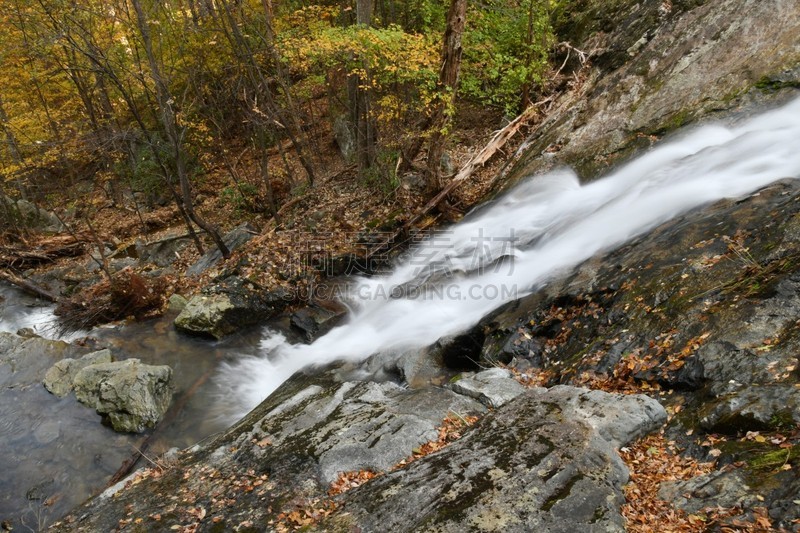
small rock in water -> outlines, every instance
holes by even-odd
[[[188,302],[186,298],[179,294],[174,294],[169,297],[168,305],[169,311],[175,311],[179,312],[183,310],[186,306]]]
[[[110,350],[104,349],[86,355],[78,359],[66,358],[54,364],[46,373],[43,383],[46,389],[53,394],[59,397],[65,396],[71,392],[73,388],[73,380],[80,370],[88,366],[95,364],[112,362],[112,358]]]
[[[16,333],[18,336],[23,337],[29,338],[32,337],[36,337],[38,336],[33,328],[27,327],[18,330]]]
[[[115,431],[138,433],[155,426],[169,407],[172,395],[170,384],[173,370],[167,365],[156,366],[143,364],[137,358],[129,360],[91,365],[84,368],[76,375],[73,383],[76,396],[80,402],[108,416]]]

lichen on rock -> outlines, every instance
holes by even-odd
[[[128,359],[122,361],[94,364],[81,369],[75,376],[73,383],[76,398],[82,403],[108,417],[113,428],[117,431],[138,433],[155,426],[169,407],[172,396],[170,385],[173,370],[168,366],[162,365],[158,366],[142,364],[139,359]]]

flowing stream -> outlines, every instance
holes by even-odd
[[[176,398],[205,375],[216,374],[216,378],[194,394],[180,415],[161,431],[152,453],[162,452],[172,446],[185,447],[225,427],[259,403],[292,374],[305,367],[342,359],[358,362],[378,353],[383,358],[427,346],[442,337],[465,331],[503,303],[528,294],[601,251],[615,247],[682,212],[722,198],[742,196],[781,178],[800,178],[800,103],[800,99],[783,107],[739,122],[735,126],[708,125],[663,143],[600,180],[582,185],[572,171],[564,169],[532,177],[489,205],[481,207],[458,224],[437,233],[415,247],[387,275],[355,279],[341,287],[341,296],[351,309],[347,322],[310,344],[295,343],[270,325],[262,332],[245,333],[217,343],[176,334],[169,317],[150,322],[90,332],[101,344],[110,346],[116,358],[138,357],[149,364],[169,364],[175,371]],[[34,361],[28,382],[3,388],[0,397],[0,519],[21,517],[29,527],[54,519],[103,487],[109,477],[141,442],[141,436],[120,435],[101,425],[98,415],[69,397],[58,399],[43,390],[40,379],[53,360]],[[0,284],[0,330],[12,332],[28,326],[43,336],[52,336],[53,311]]]
[[[8,520],[17,531],[39,530],[105,487],[109,479],[142,443],[145,435],[120,434],[103,425],[99,415],[76,401],[72,394],[60,399],[47,392],[41,383],[45,372],[58,359],[48,353],[40,353],[24,360],[16,360],[9,354],[0,354],[0,516],[0,520]],[[160,425],[158,436],[151,443],[148,455],[156,456],[173,447],[185,448],[227,427],[226,421],[208,414],[215,408],[216,395],[213,381],[201,381],[206,374],[213,374],[222,359],[233,353],[256,353],[260,337],[259,331],[248,332],[217,342],[189,337],[176,332],[168,316],[146,322],[70,334],[68,339],[76,339],[88,333],[96,346],[109,347],[117,360],[135,357],[148,364],[166,364],[172,367],[175,402],[200,382],[180,412],[167,423]],[[0,283],[0,331],[14,332],[29,327],[44,338],[59,338],[52,307]]]
[[[388,275],[355,280],[344,295],[352,311],[347,322],[310,344],[291,344],[280,334],[267,331],[259,357],[246,357],[224,367],[218,382],[229,392],[223,395],[234,416],[248,412],[300,368],[343,359],[359,362],[374,354],[386,355],[430,345],[443,336],[463,332],[500,305],[531,292],[603,250],[611,249],[679,214],[715,200],[745,195],[779,179],[800,177],[800,99],[785,106],[742,121],[732,126],[706,125],[660,145],[599,180],[582,185],[573,171],[562,169],[528,179],[501,198],[416,247]]]

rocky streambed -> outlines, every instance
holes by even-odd
[[[212,440],[159,460],[73,511],[55,526],[55,530],[318,531],[621,531],[632,526],[622,512],[630,470],[617,453],[650,432],[661,432],[680,455],[709,465],[701,472],[658,483],[658,494],[698,529],[736,527],[800,530],[800,432],[800,321],[800,185],[787,179],[740,199],[722,201],[686,213],[616,250],[600,254],[531,295],[496,310],[469,331],[399,358],[376,356],[365,368],[348,362],[299,372],[232,428]],[[509,175],[511,181],[563,164],[573,164],[583,177],[593,178],[687,123],[710,117],[734,120],[798,96],[800,7],[780,0],[626,1],[615,2],[606,15],[593,2],[560,31],[589,55],[596,66],[557,101],[543,123],[528,138]],[[254,308],[271,308],[271,302],[257,301]],[[204,297],[227,292],[210,287]]]
[[[170,529],[262,531],[301,528],[324,531],[436,531],[625,530],[626,524],[620,510],[629,473],[617,450],[652,431],[664,431],[682,453],[711,464],[709,474],[663,485],[661,494],[682,511],[699,514],[718,506],[738,510],[730,520],[751,521],[764,512],[773,527],[797,530],[800,511],[796,496],[800,483],[796,449],[800,434],[797,287],[800,268],[800,183],[783,181],[741,200],[726,200],[679,217],[623,248],[585,263],[578,271],[535,294],[507,305],[468,333],[475,371],[458,374],[440,386],[402,387],[401,368],[395,370],[396,381],[354,382],[352,364],[298,373],[237,425],[210,443],[181,452],[176,462],[140,472],[72,513],[56,529],[81,531]],[[452,376],[442,355],[447,342],[425,351],[431,362],[424,372]],[[427,454],[424,447],[440,441],[446,424],[456,424],[459,437]],[[524,388],[498,365],[507,365],[524,382],[546,385]],[[361,477],[369,481],[351,490],[340,491],[343,482]]]
[[[59,395],[49,393],[43,382],[58,369],[89,354],[99,354],[120,361],[119,365],[130,366],[133,358],[141,359],[143,365],[167,365],[173,373],[168,394],[173,406],[181,401],[180,409],[159,427],[155,440],[148,441],[148,455],[157,456],[174,447],[183,448],[229,426],[230,420],[220,415],[213,381],[205,378],[226,358],[257,351],[258,331],[238,335],[219,343],[184,336],[175,331],[171,323],[173,316],[140,324],[93,330],[91,339],[74,338],[71,343],[40,337],[28,327],[38,325],[37,332],[48,336],[55,332],[46,326],[53,315],[41,304],[8,288],[3,291],[2,323],[10,329],[21,329],[22,336],[12,332],[0,333],[0,449],[0,518],[17,530],[26,526],[37,529],[54,521],[75,506],[106,487],[110,478],[145,442],[154,430],[142,427],[143,433],[118,432],[103,424],[103,418],[95,411],[97,400],[89,407],[79,403],[69,389],[54,389]]]

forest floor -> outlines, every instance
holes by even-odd
[[[171,294],[191,295],[223,273],[234,273],[267,290],[285,289],[296,295],[308,295],[308,287],[331,275],[385,267],[397,253],[430,230],[456,221],[467,211],[491,195],[502,184],[502,170],[541,115],[532,113],[529,120],[482,166],[448,195],[445,207],[416,218],[429,200],[421,183],[425,163],[418,160],[409,175],[388,178],[377,173],[364,176],[341,155],[328,120],[317,120],[309,131],[317,174],[314,184],[309,184],[296,156],[289,149],[271,154],[272,186],[279,218],[273,217],[263,190],[258,158],[251,148],[231,145],[224,158],[205,162],[206,173],[193,183],[196,211],[224,234],[246,221],[256,230],[254,238],[233,252],[231,258],[195,277],[185,276],[186,269],[202,256],[192,244],[183,247],[169,269],[158,269],[156,265],[140,262],[129,270],[145,280],[157,280],[156,298],[150,300],[144,313],[135,312],[136,318],[151,317],[164,311]],[[48,269],[65,269],[90,262],[89,253],[102,241],[111,251],[109,257],[134,247],[135,241],[154,242],[167,236],[186,233],[186,228],[173,201],[138,210],[129,195],[112,194],[104,187],[101,175],[89,192],[87,183],[76,183],[67,196],[74,198],[70,215],[64,216],[70,234],[86,241],[85,254],[46,261],[25,272],[27,277]],[[508,123],[497,110],[461,105],[450,140],[448,153],[453,175],[491,141],[494,134]],[[73,309],[98,304],[102,293],[109,291],[109,283],[105,281],[69,296]],[[24,244],[27,249],[41,249],[50,237],[32,237]],[[209,237],[201,235],[206,252],[215,247]],[[253,191],[251,195],[242,195],[240,191]],[[373,260],[368,268],[366,258]]]

